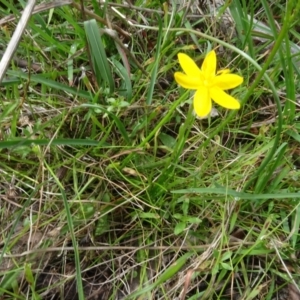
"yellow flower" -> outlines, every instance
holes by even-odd
[[[193,103],[196,114],[200,117],[204,117],[208,115],[212,108],[212,100],[218,104],[228,109],[240,109],[240,102],[223,91],[228,90],[236,87],[243,82],[243,77],[234,74],[230,74],[228,69],[216,72],[216,68],[217,62],[215,50],[211,50],[206,56],[200,69],[192,59],[188,55],[181,53],[178,54],[179,62],[184,72],[175,72],[174,76],[177,83],[184,88],[189,89],[196,90],[194,97]]]

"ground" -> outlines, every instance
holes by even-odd
[[[37,3],[0,86],[0,299],[283,299],[299,300],[299,227],[300,223],[299,190],[300,161],[299,84],[299,1],[183,1],[65,1]],[[174,78],[175,72],[183,72],[178,60],[178,53],[188,54],[200,69],[206,56],[213,49],[217,56],[217,70],[227,70],[244,78],[242,84],[226,92],[240,102],[241,109],[228,110],[215,103],[209,116],[200,119],[194,112],[193,100],[195,91],[179,86]],[[0,7],[0,53],[3,57],[15,30],[23,7],[20,1],[2,1]]]

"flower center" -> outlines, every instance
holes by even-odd
[[[203,83],[204,83],[204,86],[209,87],[209,80],[205,79]]]

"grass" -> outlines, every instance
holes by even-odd
[[[245,299],[299,299],[299,228],[300,224],[299,189],[299,57],[300,49],[297,19],[300,9],[298,1],[233,1],[224,3],[213,17],[206,5],[192,5],[184,10],[173,4],[159,1],[136,1],[132,7],[118,0],[99,5],[98,1],[91,0],[55,7],[44,7],[32,16],[0,88],[0,294],[3,299]],[[209,49],[216,49],[219,69],[227,68],[244,77],[244,84],[230,92],[243,103],[239,111],[227,111],[217,106],[218,116],[200,120],[194,116],[192,104],[193,93],[177,86],[172,75],[180,69],[176,53],[183,52],[193,57],[200,66]],[[1,38],[0,51],[4,52],[16,25],[22,5],[17,6],[11,1],[4,1],[0,9]]]

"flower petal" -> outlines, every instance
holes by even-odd
[[[202,74],[201,70],[200,69],[193,60],[192,58],[191,58],[187,55],[183,53],[178,53],[178,59],[181,66],[183,70],[188,76],[193,77],[197,77],[201,78]]]
[[[195,90],[199,88],[201,86],[201,82],[198,77],[191,77],[183,73],[179,72],[175,72],[174,77],[176,82],[181,86],[187,89],[191,89]]]
[[[231,73],[230,69],[223,69],[218,71],[217,70],[217,75],[226,74],[227,74]]]
[[[212,108],[212,102],[209,93],[208,89],[204,86],[203,86],[197,90],[194,96],[193,105],[194,105],[194,109],[196,113],[199,117],[203,117],[207,116],[210,112]]]
[[[237,100],[233,97],[229,95],[221,89],[218,87],[214,87],[209,90],[211,98],[218,104],[223,107],[229,109],[238,109],[240,108],[240,104],[238,100]]]
[[[209,80],[216,75],[216,66],[217,62],[216,58],[216,54],[214,50],[211,50],[206,56],[203,62],[201,69],[204,74],[205,78],[205,79]]]
[[[221,74],[223,75],[216,76],[212,81],[212,86],[216,86],[223,90],[228,90],[236,87],[240,85],[243,81],[243,77],[233,74]]]

